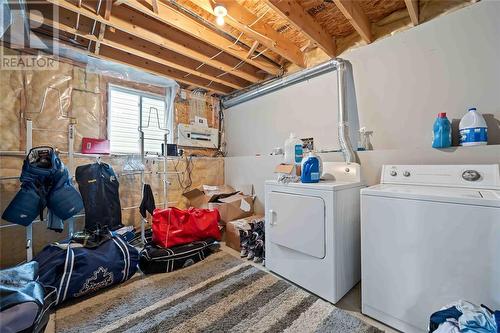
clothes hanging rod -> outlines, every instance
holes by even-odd
[[[24,151],[0,151],[0,156],[25,156],[26,154],[26,152]]]
[[[139,171],[124,172],[120,173],[116,173],[118,177],[132,175],[152,174],[153,174],[153,171],[143,171],[137,170]]]
[[[3,176],[5,177],[0,177],[0,181],[3,180],[19,180],[20,178],[20,176]]]
[[[122,212],[124,210],[128,210],[135,209],[140,207],[140,205],[136,205],[138,206],[133,206],[121,208]],[[164,202],[160,202],[162,203],[154,204],[158,206],[166,204]],[[174,202],[167,202],[167,204],[174,204],[178,202],[176,201],[172,201]]]
[[[21,227],[25,227],[23,226],[18,224],[10,223],[8,224],[0,225],[0,229],[11,227],[15,227],[16,226]],[[42,222],[46,222],[45,220],[43,221],[39,219],[35,219],[37,220],[32,221],[31,225],[35,223],[37,223],[37,224]],[[83,212],[82,214],[78,214],[72,217],[74,218],[85,217],[85,215]]]
[[[87,157],[91,158],[100,157],[104,158],[109,157],[109,158],[116,157],[129,157],[138,156],[141,154],[133,153],[129,154],[123,153],[99,154],[86,154],[75,152],[73,156],[83,157]],[[165,159],[168,160],[174,160],[183,159],[183,156],[149,156],[145,156],[146,160],[157,159],[161,161]],[[25,157],[27,152],[22,151],[0,151],[0,156],[20,156]],[[219,158],[220,157],[206,156],[188,156],[189,158],[198,159],[208,158],[210,159],[215,158]],[[57,150],[59,155],[69,155],[69,152]]]

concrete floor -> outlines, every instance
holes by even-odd
[[[355,287],[348,292],[335,306],[349,312],[349,313],[363,321],[372,325],[388,333],[395,333],[400,332],[392,328],[361,313],[361,283],[358,283]]]

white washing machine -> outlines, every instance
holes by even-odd
[[[359,165],[354,163],[348,165],[344,163],[325,163],[324,167],[334,180],[324,181],[314,184],[305,184],[299,183],[281,184],[274,181],[267,181],[265,187],[266,267],[272,271],[323,298],[331,302],[335,303],[360,281],[360,245],[359,202],[361,185]]]
[[[493,309],[500,309],[500,177],[498,165],[385,165],[382,170],[381,184],[361,190],[362,287],[362,312],[403,332],[427,332],[430,315],[449,303],[462,299],[478,304],[484,304]]]

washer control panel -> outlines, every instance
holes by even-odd
[[[404,184],[462,187],[492,189],[500,189],[500,169],[498,164],[484,164],[480,165],[384,165],[382,169],[381,183]]]

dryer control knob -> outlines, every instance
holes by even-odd
[[[411,175],[409,171],[404,171],[403,176],[408,177]]]
[[[397,176],[397,172],[395,170],[391,170],[390,173],[390,175],[394,177],[395,176]]]
[[[475,170],[467,170],[462,173],[462,178],[467,181],[476,181],[480,179],[481,177],[479,172]]]

